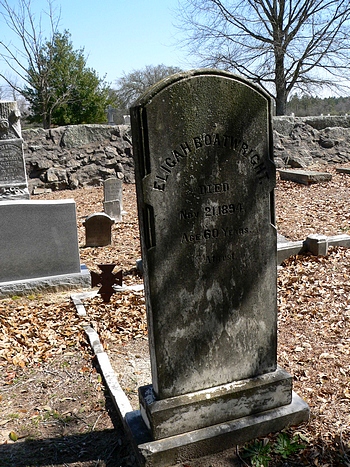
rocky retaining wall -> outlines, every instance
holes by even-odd
[[[130,127],[125,125],[77,125],[56,128],[47,130],[41,129],[23,130],[22,135],[24,142],[24,156],[26,164],[29,188],[31,194],[38,188],[64,189],[68,188],[73,189],[86,185],[100,184],[103,180],[112,176],[116,176],[128,183],[134,183],[134,167],[132,155],[132,146],[130,134]]]
[[[24,150],[30,193],[37,188],[50,188],[54,190],[68,188],[73,189],[86,185],[100,184],[103,180],[115,175],[128,183],[134,183],[134,168],[130,127],[126,125],[78,125],[55,128],[48,130],[39,129],[23,130]],[[274,117],[274,136],[275,160],[278,168],[289,167],[304,168],[317,163],[341,164],[350,162],[350,117],[320,116],[322,117]]]
[[[314,164],[342,164],[350,162],[350,116],[330,116],[308,117],[289,117],[274,117],[274,151],[275,161],[278,168],[290,167],[297,168],[305,168]]]

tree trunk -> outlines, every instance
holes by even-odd
[[[51,125],[50,116],[49,112],[45,111],[44,110],[42,121],[43,129],[49,129]]]
[[[287,96],[286,90],[284,89],[278,90],[277,88],[276,93],[276,116],[282,116],[286,114]]]
[[[276,98],[276,116],[281,116],[285,115],[286,111],[287,97],[286,80],[284,66],[284,52],[282,46],[276,47],[275,52],[275,76]]]

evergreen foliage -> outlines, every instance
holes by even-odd
[[[26,86],[21,90],[23,95],[29,103],[29,120],[33,122],[42,122],[44,128],[48,128],[52,125],[58,125],[88,123],[100,123],[106,121],[106,106],[113,103],[109,88],[93,69],[87,67],[83,49],[74,51],[69,32],[65,30],[64,34],[57,32],[53,35],[53,39],[43,44],[39,52],[39,66],[30,66],[27,71]]]

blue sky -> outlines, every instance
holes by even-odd
[[[176,16],[173,10],[177,8],[178,0],[56,0],[54,4],[56,8],[61,7],[61,14],[60,31],[69,30],[74,49],[84,48],[84,54],[88,60],[87,65],[96,70],[100,77],[106,76],[106,81],[113,84],[124,72],[128,73],[135,69],[141,69],[148,65],[155,65],[164,64],[168,66],[178,66],[185,70],[195,68],[195,62],[187,55],[186,51],[178,46],[179,32],[173,25],[176,21]],[[47,9],[47,0],[32,0],[32,10],[37,14]],[[4,40],[8,43],[13,38],[0,19],[0,40]],[[17,0],[9,0],[10,5],[15,5]]]

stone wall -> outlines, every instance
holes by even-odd
[[[314,164],[342,164],[350,162],[350,116],[320,116],[318,117],[274,117],[274,151],[275,161],[278,168],[282,168],[287,166],[295,168],[304,168]]]
[[[124,125],[77,125],[54,128],[49,130],[38,129],[21,131],[24,141],[24,153],[30,192],[37,188],[43,187],[55,190],[68,188],[73,189],[86,185],[100,184],[103,180],[115,175],[128,183],[134,183],[134,170],[130,126]],[[282,168],[287,166],[304,168],[316,163],[339,164],[350,162],[350,117],[319,116],[321,117],[274,117],[274,139],[275,159],[277,167]]]
[[[102,125],[77,125],[54,128],[49,130],[39,129],[25,130],[21,132],[24,140],[24,153],[30,193],[33,193],[37,188],[66,189],[74,189],[86,185],[100,184],[103,180],[112,176],[116,176],[128,183],[134,183],[134,167],[132,155],[132,146],[130,134],[130,127],[125,125],[116,126]]]

